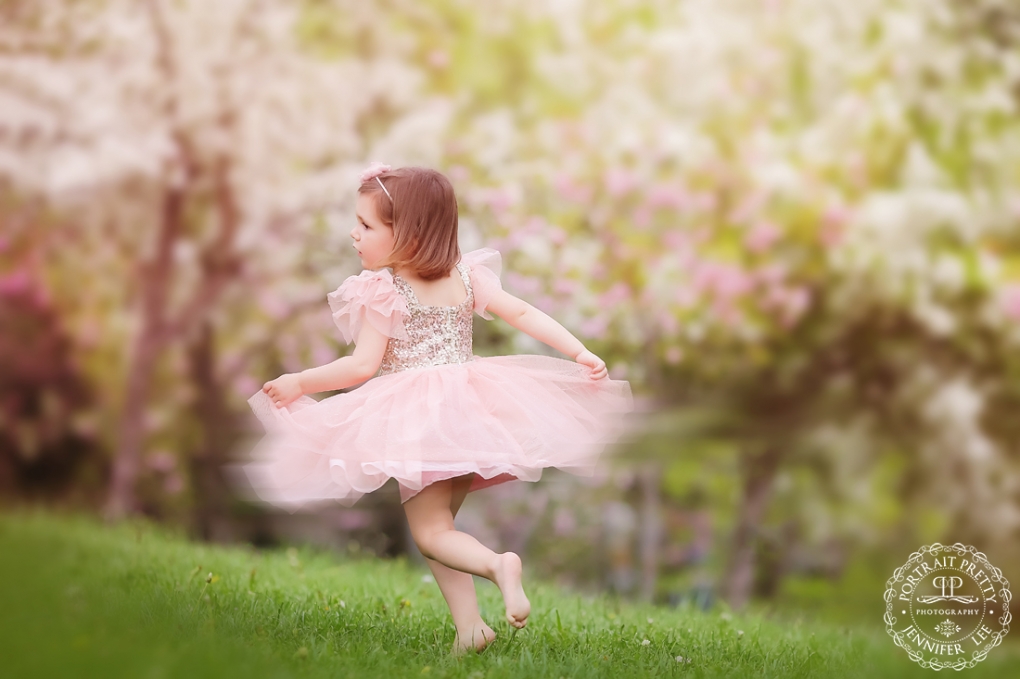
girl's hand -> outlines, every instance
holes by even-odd
[[[592,368],[591,379],[596,380],[607,377],[608,373],[604,361],[596,355],[587,350],[583,350],[573,359],[580,364],[588,366]]]
[[[262,391],[268,394],[276,407],[285,407],[303,394],[297,374],[285,374],[264,384]]]

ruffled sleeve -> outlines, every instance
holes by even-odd
[[[394,286],[392,274],[384,269],[379,271],[365,270],[360,274],[348,277],[338,289],[326,295],[334,321],[347,344],[355,341],[366,321],[386,336],[405,340],[409,339],[403,320],[408,313],[406,301]]]
[[[471,280],[474,296],[474,311],[487,320],[494,320],[493,316],[486,311],[488,304],[496,293],[502,289],[500,280],[501,266],[501,256],[499,252],[491,248],[482,248],[462,254],[462,261],[469,266]]]

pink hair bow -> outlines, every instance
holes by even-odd
[[[391,166],[380,162],[376,161],[363,171],[360,176],[360,182],[366,182],[376,178],[383,173],[392,170]]]

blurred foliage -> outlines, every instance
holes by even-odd
[[[924,1],[671,3],[394,2],[136,3],[106,0],[92,3],[3,3],[0,33],[0,127],[0,188],[0,337],[16,337],[59,377],[6,366],[1,396],[6,409],[0,484],[33,439],[57,441],[42,454],[52,468],[73,453],[90,459],[77,485],[95,491],[110,465],[125,470],[139,510],[174,520],[215,509],[209,498],[225,492],[211,470],[242,445],[245,401],[264,380],[346,354],[330,325],[324,294],[357,269],[347,240],[358,171],[367,160],[440,167],[457,186],[464,249],[485,244],[504,254],[504,287],[555,317],[607,361],[613,378],[628,379],[654,415],[626,451],[631,463],[661,463],[665,504],[701,493],[713,516],[713,572],[755,563],[754,590],[776,596],[803,572],[851,573],[855,555],[870,551],[908,554],[921,540],[973,541],[999,563],[1020,563],[1020,420],[1020,146],[1020,13],[1011,3]],[[597,534],[597,507],[616,491],[605,489],[575,498],[578,543],[564,547],[565,505],[551,498],[532,542],[554,573],[588,569],[579,579],[597,580],[598,561],[572,561]],[[480,355],[549,350],[501,324],[477,321],[474,347]],[[85,423],[88,453],[58,433],[70,422]],[[844,555],[833,564],[818,556],[835,547]]]

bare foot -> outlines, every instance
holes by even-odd
[[[483,621],[479,621],[469,629],[464,630],[463,634],[458,630],[451,653],[454,655],[460,655],[472,649],[479,652],[485,649],[496,637],[496,633],[487,625]]]
[[[524,592],[522,585],[522,565],[520,557],[512,551],[497,555],[496,565],[494,569],[495,581],[503,596],[506,612],[506,618],[511,625],[518,628],[523,628],[530,613],[530,603]]]

